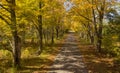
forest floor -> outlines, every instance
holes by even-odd
[[[86,67],[88,71],[88,73],[120,73],[120,66],[117,62],[115,65],[114,61],[115,63],[115,57],[110,57],[104,54],[101,54],[97,52],[94,46],[90,44],[86,44],[85,41],[84,43],[82,39],[80,42],[79,49],[80,47],[80,51],[82,54],[84,59],[83,59],[85,64],[88,66]]]

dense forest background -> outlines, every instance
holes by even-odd
[[[18,69],[27,64],[24,63],[30,60],[29,58],[31,58],[35,57],[35,59],[39,57],[43,58],[44,57],[48,57],[45,55],[52,53],[48,51],[53,51],[56,49],[52,48],[52,46],[63,38],[63,37],[68,31],[72,31],[76,32],[79,36],[79,40],[81,40],[87,44],[91,44],[95,47],[95,51],[100,54],[105,56],[114,58],[114,63],[116,63],[120,66],[120,5],[119,0],[69,0],[71,5],[72,5],[70,9],[68,10],[65,9],[64,4],[65,0],[0,0],[0,73],[6,71],[6,72],[13,71],[13,68]],[[67,6],[69,7],[69,3]]]

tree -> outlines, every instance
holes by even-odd
[[[14,0],[8,1],[10,0],[6,0],[6,1],[9,5],[8,8],[5,8],[1,3],[0,6],[4,9],[9,13],[10,13],[10,19],[9,16],[5,16],[9,18],[9,20],[5,18],[2,16],[0,16],[1,19],[7,23],[7,25],[11,28],[11,32],[13,37],[14,44],[13,53],[14,60],[13,58],[14,64],[15,67],[20,66],[20,62],[21,48],[21,39],[18,34],[18,31],[16,17],[16,1]],[[10,21],[10,22],[9,23],[9,21]]]
[[[42,20],[42,15],[40,15],[42,14],[38,15],[38,27],[39,31],[38,29],[39,33],[39,43],[40,47],[38,53],[39,54],[41,54],[43,47],[43,30],[42,26],[43,28],[42,23],[43,25]],[[41,10],[43,6],[43,1],[41,0],[39,2],[39,6],[40,14],[42,11]]]
[[[91,24],[94,28],[93,29],[96,37],[93,37],[96,39],[96,43],[95,43],[97,48],[99,52],[101,52],[102,46],[102,40],[103,36],[102,38],[103,34],[102,36],[103,32],[103,24],[104,26],[103,21],[106,13],[109,9],[114,3],[114,1],[113,0],[109,1],[103,0],[100,1],[96,0],[87,0],[81,1],[81,2],[76,0],[77,7],[74,7],[74,12],[75,10],[77,14],[81,17],[88,21],[90,25]],[[86,15],[85,12],[86,10],[89,11],[90,15],[89,16],[85,16],[89,14],[87,13]],[[92,10],[89,10],[90,9]]]

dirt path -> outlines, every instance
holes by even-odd
[[[77,45],[78,45],[77,40],[75,37],[74,33],[70,33],[70,35],[69,33],[67,39],[65,39],[65,41],[63,45],[62,46],[64,47],[62,47],[60,52],[55,59],[55,60],[49,71],[46,73],[88,73],[86,69],[85,70],[85,66],[83,62],[82,57],[80,53],[80,51]]]

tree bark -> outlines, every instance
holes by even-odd
[[[38,15],[38,21],[39,25],[38,23],[39,27],[39,44],[40,46],[38,52],[39,56],[41,54],[43,47],[43,34],[42,21],[42,15]],[[39,4],[39,9],[42,9],[42,1],[40,1]],[[41,13],[41,10],[40,11]]]
[[[13,35],[14,39],[14,45],[15,43],[14,52],[14,67],[20,67],[20,63],[21,51],[21,41],[19,40],[22,40],[18,37],[17,32],[14,32],[14,37]]]
[[[100,47],[101,47],[99,41],[99,33],[98,32],[96,19],[95,14],[95,10],[92,8],[93,21],[93,22],[95,33],[96,36],[94,36],[98,39],[96,39],[97,41],[98,42],[94,44],[96,45],[98,52]],[[92,0],[92,4],[94,4],[93,1],[94,0]]]
[[[105,1],[106,0],[102,1],[101,6],[100,4],[99,9],[97,8],[99,18],[98,20],[99,22],[97,27],[96,23],[97,24],[96,22],[95,11],[92,7],[93,20],[94,27],[97,39],[97,44],[96,45],[99,52],[101,52],[102,48],[102,36],[103,22],[104,13],[105,5]],[[92,4],[94,4],[93,1],[94,0],[92,0]]]
[[[101,49],[102,43],[102,36],[103,24],[103,18],[104,14],[100,12],[99,15],[99,27],[98,32],[99,30],[98,36],[97,47],[99,52],[101,52],[102,48]]]
[[[51,44],[54,44],[54,27],[52,27],[52,31],[51,40]]]
[[[59,36],[59,26],[57,24],[56,29],[56,37],[58,40]]]
[[[40,44],[39,48],[38,53],[40,55],[42,51],[43,47],[43,38],[42,25],[42,15],[40,15],[38,16],[39,28],[39,46]]]
[[[13,53],[14,60],[13,58],[14,63],[14,67],[19,67],[20,66],[20,62],[21,50],[21,40],[18,35],[17,28],[16,24],[17,25],[16,19],[15,8],[16,4],[15,0],[11,0],[11,4],[10,11],[11,9],[10,13],[11,15],[11,20],[13,31],[12,32],[14,40],[14,47],[13,51],[14,55]]]

